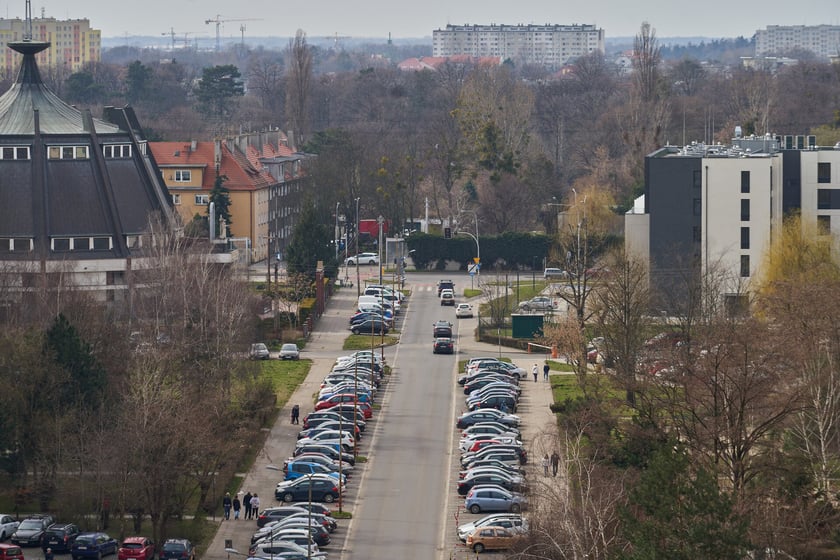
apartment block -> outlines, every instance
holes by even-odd
[[[755,32],[756,57],[772,55],[783,55],[797,49],[802,49],[810,51],[822,58],[828,58],[840,54],[840,25],[796,26],[782,26],[774,25]]]
[[[760,276],[764,259],[774,238],[780,232],[784,216],[794,212],[801,212],[804,227],[815,227],[820,235],[837,237],[840,232],[840,149],[817,147],[813,136],[766,136],[734,139],[730,146],[695,144],[683,147],[667,146],[647,156],[645,162],[645,194],[625,217],[625,236],[628,249],[648,263],[652,290],[662,309],[678,310],[687,303],[691,285],[702,289],[707,300],[730,304],[749,292],[754,280]]]
[[[433,57],[465,55],[476,57],[498,57],[504,60],[509,59],[521,64],[537,64],[552,68],[560,67],[577,58],[596,52],[603,55],[605,51],[605,39],[604,30],[591,25],[447,25],[445,29],[433,30]]]
[[[86,63],[101,61],[101,30],[91,28],[89,19],[58,20],[54,18],[33,18],[31,40],[50,43],[50,48],[37,54],[36,59],[40,69],[61,69],[70,73],[81,70]],[[0,58],[0,72],[7,73],[15,70],[20,65],[21,55],[5,47],[10,43],[23,40],[25,35],[26,21],[21,19],[0,19],[0,50],[3,54]]]

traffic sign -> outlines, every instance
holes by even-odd
[[[478,257],[474,257],[473,260],[476,265],[480,264],[480,258]]]
[[[477,271],[478,268],[476,264],[468,266],[468,271],[470,275],[475,275]]]

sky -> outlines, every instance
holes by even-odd
[[[431,37],[432,31],[450,24],[593,24],[604,29],[607,37],[634,37],[643,21],[649,21],[659,38],[678,37],[752,37],[756,30],[771,25],[840,25],[840,0],[769,0],[760,3],[728,0],[681,1],[651,0],[595,0],[581,1],[517,0],[428,0],[409,2],[394,0],[305,0],[301,2],[280,2],[276,0],[148,0],[123,2],[110,0],[31,0],[33,17],[40,17],[43,7],[45,16],[59,19],[88,18],[93,28],[101,29],[103,37],[124,37],[167,34],[172,31],[181,36],[215,38],[215,23],[206,24],[206,20],[229,20],[220,27],[221,37],[241,38],[241,27],[245,26],[245,38],[264,36],[292,37],[299,28],[312,38],[343,36],[358,38],[413,38]],[[0,0],[1,17],[25,17],[25,0]]]

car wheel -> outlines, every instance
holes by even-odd
[[[476,543],[473,547],[473,551],[476,553],[480,553],[484,551],[485,547],[480,543]]]
[[[334,500],[334,498],[332,494],[326,493],[323,498],[324,502],[328,503],[332,503]]]
[[[358,335],[359,333],[359,329],[355,328],[350,331],[354,334]]]
[[[513,513],[519,513],[521,510],[521,508],[519,504],[512,504],[510,510]]]
[[[470,506],[470,512],[474,514],[477,514],[481,512],[481,509],[479,505],[477,504],[472,504],[474,505]]]
[[[372,266],[376,264],[375,260],[370,260],[368,264]]]
[[[292,502],[294,499],[294,497],[292,493],[287,493],[283,495],[283,501],[286,502]]]

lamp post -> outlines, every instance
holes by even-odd
[[[380,287],[383,283],[382,271],[383,267],[382,256],[382,237],[384,220],[384,216],[380,215],[377,217],[378,231],[378,249],[379,283]]]
[[[466,235],[470,237],[475,241],[477,249],[477,254],[476,258],[477,262],[476,261],[477,269],[476,274],[480,275],[480,246],[478,237],[469,232],[463,231],[457,231],[455,235],[461,234]],[[472,280],[473,276],[471,273],[471,288],[473,288]]]
[[[355,198],[356,212],[355,216],[356,220],[355,243],[355,254],[358,255],[359,253],[359,228],[360,224],[359,213],[359,205],[360,197]],[[357,298],[361,296],[359,261],[358,256],[355,260],[357,293]]]
[[[336,202],[335,219],[335,230],[334,234],[335,254],[336,261],[338,260],[339,248],[340,233],[339,226],[339,212],[340,202]]]

